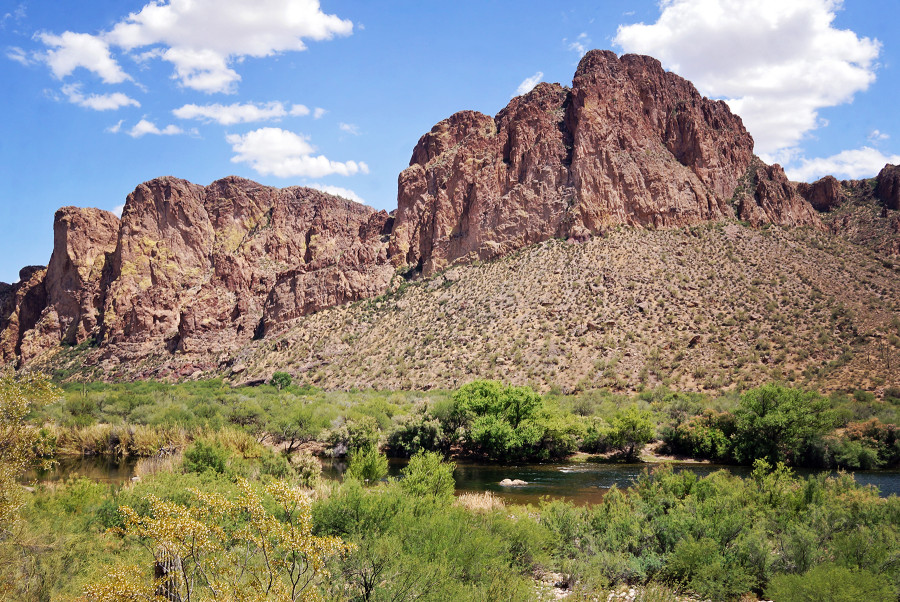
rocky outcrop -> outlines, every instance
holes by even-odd
[[[807,183],[801,182],[796,185],[798,194],[808,201],[813,208],[820,212],[828,212],[839,206],[845,197],[842,188],[842,184],[835,177],[828,175],[812,183]]]
[[[47,269],[42,266],[29,266],[20,270],[18,283],[12,284],[0,283],[0,365],[20,364],[23,340],[33,331],[46,305],[47,296],[44,281]]]
[[[234,348],[260,335],[272,324],[332,305],[380,294],[387,288],[394,271],[387,259],[385,229],[389,219],[386,213],[312,189],[299,187],[276,189],[231,176],[204,188],[176,178],[161,178],[141,185],[128,197],[123,214],[118,243],[112,259],[104,313],[104,342],[123,345],[140,354],[163,343],[169,351],[216,353]]]
[[[738,217],[756,227],[766,224],[774,224],[794,226],[809,225],[822,225],[814,209],[797,191],[796,185],[789,181],[782,167],[777,164],[768,166],[756,160],[749,170],[752,184],[749,191],[735,196]]]
[[[409,168],[398,176],[398,210],[392,215],[302,186],[278,189],[233,176],[202,186],[168,176],[141,184],[127,197],[121,220],[103,210],[64,208],[56,214],[54,251],[47,269],[29,272],[18,284],[0,286],[0,360],[27,361],[58,345],[91,342],[99,346],[91,359],[111,371],[118,362],[150,358],[200,358],[164,368],[159,363],[143,376],[187,376],[226,365],[232,353],[287,321],[332,306],[380,295],[389,289],[399,268],[409,276],[434,273],[452,264],[502,256],[524,246],[557,237],[580,241],[622,225],[651,228],[680,226],[738,217],[754,224],[821,225],[815,211],[777,165],[767,166],[752,154],[754,140],[724,102],[703,98],[689,82],[669,72],[651,57],[591,51],[580,62],[571,87],[544,83],[512,101],[494,117],[466,110],[436,124],[415,146]]]
[[[390,251],[394,262],[430,273],[457,262],[497,257],[526,245],[553,237],[581,239],[619,225],[650,227],[680,226],[735,216],[734,203],[743,219],[756,223],[821,226],[816,214],[777,167],[759,166],[752,175],[755,186],[736,199],[737,186],[754,162],[752,138],[723,102],[704,99],[688,81],[664,70],[655,58],[627,54],[620,58],[608,51],[590,51],[580,62],[571,89],[544,83],[525,95],[516,98],[494,118],[473,111],[460,112],[441,122],[418,141],[408,169],[399,176],[397,214]]]
[[[884,204],[887,209],[894,210],[900,210],[900,166],[887,164],[880,172],[877,176],[875,194]]]

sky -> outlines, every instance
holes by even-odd
[[[900,3],[895,0],[600,0],[559,3],[533,0],[458,1],[172,0],[120,0],[62,1],[0,0],[0,81],[6,82],[0,100],[0,280],[14,283],[22,266],[47,264],[52,250],[54,211],[66,204],[120,211],[126,197],[139,183],[168,174],[203,185],[232,174],[274,186],[310,185],[389,212],[396,207],[397,175],[407,166],[415,143],[437,122],[460,110],[473,109],[494,116],[514,97],[544,80],[569,85],[580,57],[592,47],[651,55],[695,84],[703,95],[726,100],[755,138],[755,150],[765,161],[782,163],[791,179],[811,181],[830,173],[841,179],[873,177],[885,163],[900,164],[900,119],[895,105],[900,87]]]

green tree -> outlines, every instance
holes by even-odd
[[[289,373],[278,371],[272,374],[272,376],[270,380],[270,384],[276,387],[279,391],[289,386],[292,382],[292,378]]]
[[[611,421],[611,429],[609,435],[609,440],[612,445],[622,451],[625,457],[632,460],[637,458],[642,448],[654,438],[655,432],[651,411],[641,410],[633,406],[626,410],[618,412]]]
[[[827,399],[814,392],[806,392],[776,384],[770,384],[745,392],[741,397],[740,406],[735,413],[735,436],[734,455],[739,462],[748,463],[761,457],[773,465],[779,461],[794,465],[801,464],[809,455],[816,443],[833,428],[834,418]]]

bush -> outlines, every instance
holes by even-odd
[[[399,457],[409,457],[421,451],[446,451],[449,447],[446,442],[441,424],[438,420],[424,412],[420,412],[401,417],[388,437],[387,442],[391,455]]]
[[[781,602],[856,602],[864,600],[868,602],[893,602],[897,600],[897,595],[890,583],[884,576],[874,574],[864,569],[852,570],[832,564],[823,564],[814,567],[802,575],[776,575],[766,589],[766,597]]]
[[[654,427],[651,413],[645,410],[641,410],[633,406],[624,411],[617,413],[611,421],[611,429],[609,435],[610,444],[619,449],[627,459],[636,459],[645,445],[654,439]]]
[[[291,385],[292,379],[289,373],[277,371],[272,376],[270,380],[270,384],[276,387],[279,391]]]
[[[374,483],[384,478],[388,472],[388,464],[387,457],[381,453],[374,447],[368,447],[370,448],[357,450],[350,455],[350,459],[348,467],[344,477],[352,478],[364,483]]]
[[[230,455],[229,451],[215,442],[207,442],[203,440],[197,440],[188,447],[184,453],[183,464],[183,470],[187,472],[202,473],[208,471],[212,471],[220,474],[225,473]]]
[[[455,464],[451,462],[444,462],[440,454],[433,452],[419,452],[411,458],[409,463],[402,471],[403,478],[400,482],[401,488],[406,492],[416,497],[437,500],[452,498],[455,488],[455,481],[453,475]]]

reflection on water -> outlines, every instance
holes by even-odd
[[[607,490],[614,485],[623,488],[630,487],[643,470],[652,469],[655,464],[615,464],[577,463],[498,465],[458,462],[455,474],[457,493],[490,491],[510,503],[537,503],[543,497],[568,499],[579,505],[599,502]],[[59,480],[77,473],[97,481],[119,484],[129,480],[133,474],[136,460],[118,460],[90,457],[63,459],[50,472],[33,469],[26,474],[23,482]],[[900,469],[858,472],[853,475],[860,484],[877,486],[882,496],[900,493]],[[723,469],[740,476],[749,476],[751,467],[704,464],[674,464],[675,471],[690,470],[702,477]],[[346,468],[345,461],[325,459],[323,463],[323,474],[328,478],[339,479]],[[388,475],[397,477],[406,464],[406,460],[390,459]],[[527,481],[527,486],[501,487],[500,481],[507,478]],[[819,471],[808,469],[797,469],[797,473],[802,476],[814,474]]]
[[[28,470],[19,481],[29,483],[64,480],[75,475],[83,476],[95,481],[113,484],[120,484],[130,479],[133,475],[137,459],[126,459],[94,456],[87,457],[61,458],[53,468],[46,470],[36,467]]]

